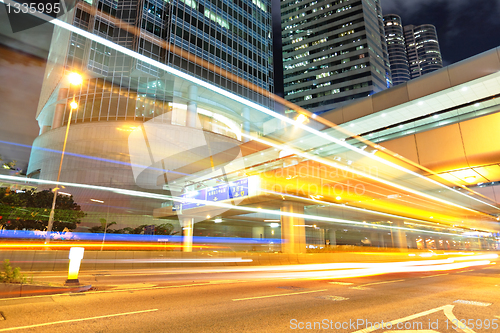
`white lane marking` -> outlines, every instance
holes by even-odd
[[[458,303],[470,305],[481,306],[485,307],[490,305],[493,303],[488,303],[473,301],[461,300],[457,300],[452,303]]]
[[[321,290],[310,291],[300,292],[290,293],[282,294],[268,295],[262,296],[258,296],[245,298],[233,299],[233,301],[251,300],[256,299],[268,298],[275,297],[287,296],[294,295],[310,293],[313,293],[327,291],[327,289],[323,289]]]
[[[341,296],[320,296],[316,298],[320,299],[324,299],[334,301],[340,301],[347,300],[350,298],[346,298]]]
[[[451,305],[446,305],[440,307],[422,312],[399,319],[398,319],[385,323],[385,325],[392,324],[392,326],[396,325],[396,324],[408,321],[424,316],[443,310],[447,308],[447,307],[451,307],[451,309],[455,306]],[[369,327],[371,328],[367,328],[353,332],[354,333],[367,333],[375,331],[380,329],[380,327]]]
[[[231,282],[220,282],[222,283],[212,281],[207,283],[200,283],[180,285],[176,285],[153,287],[136,288],[120,289],[116,289],[96,291],[91,291],[83,292],[81,293],[88,294],[113,293],[117,292],[138,291],[147,290],[166,289],[175,288],[189,287],[202,286],[212,285],[227,284]],[[38,298],[55,297],[68,296],[76,294],[74,293],[63,293],[61,294],[43,295],[20,297],[6,298],[0,299],[0,302],[7,302],[11,300]],[[232,283],[238,283],[245,282],[247,281],[235,281]]]
[[[68,323],[85,321],[98,319],[114,317],[128,315],[144,313],[158,311],[158,309],[149,309],[151,310],[146,310],[130,312],[107,315],[92,317],[76,319],[66,320],[59,321],[46,323],[38,324],[23,326],[0,329],[0,332],[18,330],[38,327],[45,326],[60,324]]]
[[[374,285],[390,283],[397,282],[406,281],[403,279],[399,280],[396,280],[386,281],[371,283],[360,285],[357,287],[364,287]]]
[[[364,287],[360,286],[354,286],[356,287],[351,287],[348,289],[359,290],[371,290],[371,288]]]
[[[446,274],[440,274],[428,276],[420,277],[423,278],[427,278],[440,276],[449,275],[449,273],[444,273]]]
[[[454,306],[450,305],[446,307],[445,306],[444,312],[447,318],[453,323],[461,323],[453,313],[452,314],[453,307]],[[474,331],[466,327],[464,328],[459,325],[457,326],[457,330],[467,333],[475,333]]]
[[[329,282],[329,284],[341,285],[345,285],[345,286],[349,285],[353,285],[355,283],[345,282]]]

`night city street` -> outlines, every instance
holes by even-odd
[[[274,278],[256,268],[254,272],[185,274],[172,272],[165,274],[160,271],[142,272],[135,271],[105,272],[93,272],[82,276],[81,281],[95,285],[96,290],[81,294],[53,295],[0,300],[1,312],[7,320],[0,324],[1,331],[21,330],[43,332],[177,332],[181,331],[198,332],[286,332],[292,330],[347,332],[382,332],[390,330],[364,330],[371,322],[376,328],[376,323],[392,323],[394,331],[453,332],[452,326],[461,325],[453,319],[472,319],[473,325],[486,325],[473,332],[494,332],[495,323],[500,321],[499,293],[500,283],[500,269],[496,265],[445,272],[395,274],[347,279],[327,279],[315,280],[294,278],[292,274],[284,278]],[[397,319],[406,318],[401,327],[397,328]],[[429,330],[431,322],[433,330]]]
[[[207,332],[500,333],[500,0],[54,0],[46,1],[0,0],[0,332]]]

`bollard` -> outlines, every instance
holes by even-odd
[[[65,284],[68,285],[79,285],[79,282],[78,277],[81,260],[83,259],[84,253],[84,248],[80,247],[72,247],[71,249],[70,247],[69,257],[70,263],[69,261],[68,278]]]

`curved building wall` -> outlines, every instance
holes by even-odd
[[[410,75],[412,79],[439,69],[443,67],[442,58],[439,45],[436,28],[432,25],[427,24],[423,25],[417,26],[410,25],[404,26],[404,35],[406,42],[406,51],[408,56],[408,60],[410,68]]]
[[[419,26],[415,28],[415,39],[418,57],[420,62],[421,71],[421,75],[423,75],[443,67],[441,54],[439,46],[436,28],[433,25],[427,24]]]
[[[397,15],[392,14],[383,16],[384,22],[385,33],[389,57],[391,76],[392,74],[392,82],[394,86],[410,80],[410,75],[407,55],[406,52],[405,42],[401,18]]]
[[[126,121],[103,121],[99,122],[76,123],[70,125],[63,163],[59,181],[90,186],[59,189],[73,194],[75,202],[79,204],[87,215],[83,220],[83,226],[89,227],[99,225],[99,218],[107,218],[108,222],[113,221],[117,222],[117,228],[130,227],[136,227],[143,224],[160,224],[153,221],[152,212],[162,204],[163,200],[132,196],[120,194],[120,190],[131,190],[150,193],[169,194],[163,190],[161,184],[157,187],[157,191],[141,187],[134,178],[133,167],[151,168],[151,161],[146,159],[131,161],[132,148],[129,142],[130,135],[136,129],[144,126],[142,122]],[[62,126],[53,130],[48,131],[35,139],[30,159],[28,173],[37,178],[45,180],[56,180],[67,126]],[[162,131],[170,132],[174,136],[196,136],[202,130],[206,142],[238,146],[240,141],[219,134],[205,131],[201,129],[156,122],[160,127]],[[92,185],[113,188],[113,192],[102,191],[91,187]],[[165,151],[179,149],[165,142]],[[150,141],[155,137],[155,133],[149,133]],[[53,188],[54,184],[39,187]]]

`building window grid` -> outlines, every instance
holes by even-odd
[[[186,31],[197,31],[206,35],[206,33],[200,31],[195,27],[192,26],[183,20],[176,18],[175,19],[181,23],[182,21],[185,32]],[[249,57],[247,56],[244,63],[248,63],[247,59],[248,61],[249,59],[251,63],[254,63],[252,67],[257,69],[258,70],[260,66],[261,72],[264,72],[265,68],[262,64],[253,61],[253,57]],[[224,45],[222,42],[213,38],[210,38],[211,42],[212,41],[211,45],[218,46],[217,44]],[[241,73],[244,77],[250,80],[253,76],[254,75],[249,75],[245,73]],[[257,50],[256,49],[252,44],[246,43],[251,46],[252,51],[253,50]],[[189,48],[191,43],[185,43],[185,45]],[[193,53],[197,51],[197,48],[193,48]],[[218,27],[217,27],[220,31],[218,32],[222,33],[223,31]],[[216,45],[212,44],[214,40],[216,40]],[[227,55],[227,49],[223,50]],[[242,39],[242,41],[246,41],[244,40]],[[245,57],[244,54],[243,57]],[[240,60],[239,57],[238,60]],[[223,48],[218,48],[221,49]]]

